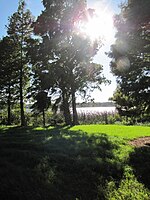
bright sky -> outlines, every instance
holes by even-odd
[[[107,86],[102,85],[102,92],[98,91],[100,90],[95,90],[92,94],[92,98],[94,98],[96,103],[97,102],[103,102],[108,101],[108,98],[112,96],[114,91],[116,87],[116,83],[115,78],[110,72],[110,70],[109,66],[110,60],[105,54],[105,52],[108,52],[110,48],[110,45],[114,43],[114,39],[115,31],[114,29],[109,36],[104,43],[104,45],[100,50],[96,56],[95,55],[94,61],[103,65],[104,67],[104,74],[107,79],[111,80],[111,84]],[[6,35],[6,30],[5,25],[7,25],[8,21],[8,17],[12,15],[17,9],[19,0],[7,0],[9,1],[4,0],[0,0],[0,38],[1,38]],[[88,4],[88,7],[98,9],[96,10],[104,11],[110,15],[112,16],[117,13],[119,12],[119,10],[118,6],[121,2],[121,0],[87,0]],[[43,8],[43,6],[41,2],[41,0],[26,0],[26,2],[29,8],[34,16],[38,16]]]

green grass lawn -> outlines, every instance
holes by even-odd
[[[133,126],[115,125],[78,125],[80,126],[75,126],[70,129],[71,130],[77,131],[80,130],[89,133],[89,134],[94,133],[104,133],[110,136],[115,136],[122,137],[127,139],[131,139],[139,137],[148,136],[150,136],[150,127],[144,126]]]
[[[5,200],[19,199],[22,200],[78,200],[135,200],[150,200],[150,147],[133,148],[128,144],[128,140],[142,136],[150,136],[150,127],[138,126],[99,125],[81,125],[83,126],[65,127],[34,128],[32,127],[25,128],[15,127],[0,127],[0,199]]]

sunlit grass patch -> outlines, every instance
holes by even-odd
[[[42,127],[37,127],[33,128],[33,130],[38,131],[42,130],[46,130],[46,128]]]
[[[50,130],[54,128],[53,126],[46,127],[42,127],[38,126],[40,127],[35,127],[31,130],[41,131],[39,130]]]
[[[9,126],[4,125],[0,125],[0,133],[4,133],[10,129],[16,127],[18,126],[13,126],[9,125]]]
[[[72,127],[71,126],[70,130],[75,131],[81,130],[82,131],[86,132],[90,134],[100,133],[104,133],[110,136],[116,136],[128,139],[131,139],[144,136],[150,136],[150,127],[144,126],[133,126],[115,125],[80,125]]]

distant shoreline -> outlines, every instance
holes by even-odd
[[[92,103],[94,102],[91,102],[87,103],[78,103],[76,104],[78,109],[80,106],[80,108],[85,107],[115,107],[115,104],[112,102],[98,102]]]

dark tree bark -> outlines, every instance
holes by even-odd
[[[62,92],[63,102],[63,112],[65,120],[65,124],[68,125],[72,125],[71,115],[69,107],[68,96],[66,93]]]
[[[45,127],[45,112],[44,108],[42,113],[43,117],[43,127]]]
[[[76,101],[75,92],[73,88],[71,89],[72,91],[70,92],[72,92],[71,96],[72,94],[72,105],[73,119],[73,125],[78,125],[79,124],[78,120],[78,116],[76,108]]]
[[[11,125],[11,97],[10,84],[9,85],[8,90],[8,94],[7,107],[8,116],[7,123],[9,125]]]

